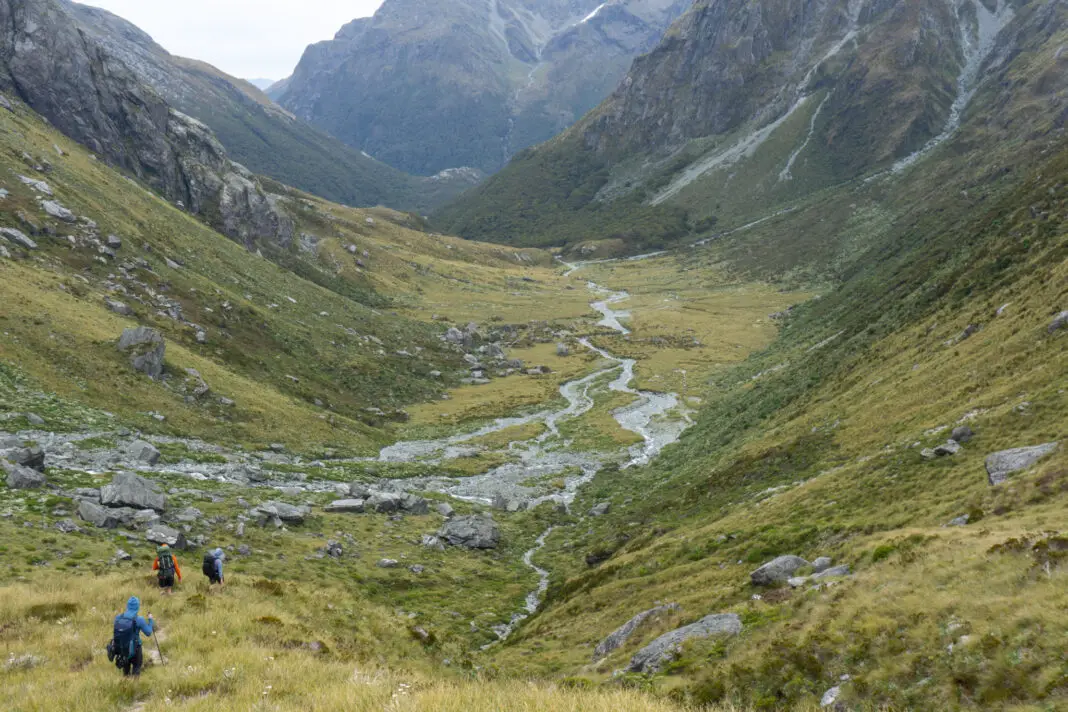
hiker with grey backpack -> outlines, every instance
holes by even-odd
[[[224,586],[223,569],[223,562],[225,559],[225,553],[220,547],[213,550],[209,550],[204,556],[202,564],[202,573],[209,579],[209,587],[216,584]]]
[[[154,636],[154,620],[151,613],[145,618],[138,615],[141,601],[134,595],[128,601],[126,610],[114,618],[113,637],[107,647],[108,660],[115,664],[118,669],[122,670],[124,676],[140,676],[144,662],[141,635]]]

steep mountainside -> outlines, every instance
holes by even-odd
[[[137,27],[106,11],[62,0],[61,7],[74,19],[80,31],[106,54],[122,62],[139,80],[153,89],[171,106],[209,126],[232,158],[253,171],[336,202],[359,206],[385,205],[397,209],[425,212],[444,203],[481,180],[476,172],[462,172],[426,178],[412,177],[373,159],[320,131],[274,104],[268,97],[250,83],[232,77],[205,63],[173,56]]]
[[[1000,158],[1023,161],[1049,131],[1063,123],[1066,57],[1061,52],[1066,11],[1062,2],[909,0],[900,3],[786,0],[753,2],[699,2],[674,25],[654,52],[640,58],[615,93],[584,121],[554,141],[523,154],[491,182],[441,211],[442,226],[465,235],[525,244],[561,244],[615,237],[629,242],[632,249],[717,235],[712,226],[734,228],[789,208],[820,191],[861,178],[897,175],[932,154],[947,156],[970,152],[983,163],[993,157],[989,151],[1013,142],[1023,153],[1005,152]],[[1018,124],[1011,131],[1000,117],[1012,115]]]
[[[445,169],[469,166],[488,172],[497,171],[516,151],[554,136],[595,106],[616,86],[635,56],[654,47],[665,29],[689,4],[687,0],[512,0],[490,3],[473,0],[387,0],[373,18],[359,19],[342,28],[334,39],[309,47],[292,77],[271,88],[271,93],[284,107],[342,140],[397,168],[418,174],[433,174]]]

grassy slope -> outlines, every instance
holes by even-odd
[[[437,337],[445,327],[398,315],[390,306],[419,303],[413,280],[450,295],[461,276],[493,286],[537,272],[548,256],[431,237],[404,227],[407,217],[387,211],[364,212],[335,206],[289,190],[289,200],[300,215],[300,229],[320,239],[311,250],[268,251],[273,262],[252,254],[119,176],[21,109],[0,116],[0,161],[10,195],[1,205],[3,224],[33,231],[18,216],[20,212],[37,228],[38,252],[13,251],[19,259],[0,262],[0,293],[5,304],[0,356],[49,392],[111,411],[139,426],[241,442],[283,441],[310,449],[328,444],[346,449],[362,449],[382,439],[382,424],[363,411],[372,406],[388,411],[435,396],[456,377],[459,355],[444,349]],[[215,401],[189,405],[180,394],[133,374],[113,346],[122,329],[140,323],[160,329],[168,341],[168,367],[175,375],[190,367],[199,370],[217,395],[237,400],[235,410],[220,408]],[[124,242],[114,262],[98,254],[89,227],[46,220],[33,191],[17,180],[19,173],[46,180],[61,203],[98,224],[97,235],[118,234]],[[207,344],[197,344],[195,330],[163,315],[164,299],[181,306],[184,318],[206,329]],[[52,171],[40,175],[21,161],[23,151],[51,161]],[[131,305],[134,316],[123,318],[103,308],[105,295]],[[336,247],[354,243],[369,257],[354,257]],[[448,372],[442,384],[426,376],[434,369]],[[152,410],[168,417],[161,427],[148,414]],[[408,349],[414,357],[399,357],[395,352]],[[128,267],[129,279],[121,278],[120,266]],[[434,276],[420,268],[434,263]]]
[[[1064,573],[1056,553],[1068,494],[1063,450],[1001,488],[988,487],[982,459],[994,450],[1065,439],[1068,410],[1063,381],[1068,368],[1063,334],[1049,335],[1045,327],[1068,299],[1065,225],[1067,154],[1062,149],[1012,191],[981,185],[992,177],[976,176],[969,205],[919,211],[894,226],[849,269],[844,286],[794,314],[775,346],[714,383],[718,390],[685,438],[648,469],[595,481],[582,506],[609,499],[617,506],[610,515],[555,534],[542,560],[558,573],[547,609],[495,657],[500,666],[602,679],[660,631],[712,612],[738,611],[748,627],[736,642],[694,645],[671,671],[647,684],[695,700],[737,699],[768,708],[813,701],[846,673],[853,679],[844,689],[850,704],[868,707],[1054,709],[1068,698],[1068,671],[1064,666]],[[776,592],[753,601],[747,573],[765,560],[785,553],[832,556],[857,570],[857,577],[823,591]],[[681,615],[649,627],[603,664],[590,665],[592,646],[638,611],[668,600],[683,604]],[[967,417],[979,436],[957,457],[925,462],[914,443],[931,446],[947,438],[947,428]],[[582,559],[591,550],[616,553],[597,569],[589,570]],[[967,528],[943,528],[947,521],[965,513],[974,520]],[[961,343],[949,343],[971,323],[984,329]],[[703,257],[683,257],[680,270],[701,269]],[[925,183],[899,187],[907,196]]]

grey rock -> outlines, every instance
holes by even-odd
[[[829,569],[833,564],[833,560],[829,557],[820,557],[811,563],[815,574],[821,573]]]
[[[63,519],[55,524],[55,528],[62,533],[73,533],[80,532],[81,530],[76,523],[69,519]]]
[[[10,101],[4,95],[0,95],[0,108],[5,109],[10,112],[14,112],[14,108]]]
[[[16,464],[9,464],[2,460],[3,468],[7,473],[6,483],[9,488],[16,489],[39,489],[47,486],[47,481],[44,475],[36,470]]]
[[[410,572],[416,575],[421,575],[425,571],[425,567],[423,565],[416,564],[408,567]]]
[[[409,493],[402,496],[401,505],[402,510],[413,515],[424,515],[429,514],[429,503],[425,498]]]
[[[435,505],[436,512],[441,516],[448,519],[454,516],[455,512],[454,508],[446,502],[440,502]]]
[[[131,555],[121,548],[116,550],[114,557],[117,561],[128,561],[132,559]]]
[[[948,526],[953,527],[960,527],[965,526],[969,523],[970,519],[969,515],[966,514],[955,518],[948,523]]]
[[[948,440],[947,442],[934,448],[933,451],[936,457],[952,456],[962,451],[961,445],[956,440]]]
[[[349,485],[349,494],[354,498],[362,499],[366,500],[371,496],[372,490],[365,484],[357,482],[354,482]]]
[[[967,443],[973,438],[975,434],[971,427],[965,425],[963,426],[959,426],[953,429],[950,439],[958,443],[963,444]]]
[[[252,550],[250,546],[246,544],[242,544],[237,547],[238,554],[244,556],[248,556],[252,554]]]
[[[107,236],[105,243],[108,248],[115,250],[121,249],[122,245],[122,241],[120,237],[113,234]]]
[[[45,424],[45,420],[39,416],[33,413],[27,413],[23,415],[31,425],[38,426],[42,426]]]
[[[499,493],[493,497],[492,506],[496,509],[512,513],[523,511],[527,508],[527,501],[515,498],[508,498]]]
[[[761,566],[750,574],[751,584],[758,586],[765,586],[786,581],[799,569],[810,563],[798,556],[788,555],[779,557]]]
[[[105,306],[111,311],[123,316],[131,316],[134,312],[128,305],[120,301],[112,299],[105,299]]]
[[[157,330],[143,327],[125,329],[118,343],[118,350],[128,355],[134,369],[147,375],[154,380],[158,380],[162,377],[166,346],[162,336]]]
[[[13,228],[4,227],[0,229],[0,235],[12,243],[23,248],[33,250],[38,249],[38,245],[21,231]]]
[[[462,345],[464,342],[464,334],[458,329],[454,327],[450,327],[446,332],[443,338],[449,343],[456,345]]]
[[[366,509],[379,513],[392,513],[401,511],[405,500],[405,495],[398,493],[376,491],[371,493],[366,502]]]
[[[23,447],[16,447],[0,451],[0,457],[9,461],[17,465],[41,472],[45,472],[45,452],[40,446],[34,445]]]
[[[589,512],[589,516],[598,517],[606,515],[610,510],[611,504],[607,502],[597,503]]]
[[[650,618],[664,614],[680,611],[681,607],[675,603],[663,605],[641,612],[617,629],[596,646],[593,657],[595,661],[601,659],[622,646],[639,626]]]
[[[180,510],[172,515],[173,520],[180,523],[194,523],[203,517],[202,511],[194,507],[187,507]]]
[[[324,512],[333,513],[363,513],[365,503],[363,499],[345,499],[343,500],[337,500],[327,505],[323,509]]]
[[[85,521],[99,528],[113,529],[119,526],[121,522],[117,510],[110,509],[102,506],[89,500],[83,500],[79,503],[78,512],[79,517]]]
[[[47,182],[26,176],[19,175],[18,177],[21,182],[36,191],[48,196],[53,196],[53,191]],[[27,157],[25,153],[23,157]]]
[[[851,574],[851,569],[849,565],[841,565],[829,568],[819,573],[813,575],[809,577],[809,581],[815,581],[827,578],[832,578],[848,576]]]
[[[380,568],[396,568],[399,566],[399,562],[393,559],[383,558],[378,561],[376,565]]]
[[[277,519],[281,521],[296,524],[302,524],[307,514],[307,510],[285,503],[270,501],[257,506],[252,512],[253,516],[261,520],[268,519],[270,520]]]
[[[497,525],[489,515],[473,515],[471,516],[454,518],[445,523],[438,534],[443,540],[452,545],[472,549],[495,549],[500,543],[500,532]]]
[[[161,458],[161,454],[159,450],[149,443],[141,440],[132,442],[126,450],[126,454],[135,462],[152,466],[157,464]]]
[[[820,705],[823,708],[835,706],[841,694],[841,690],[840,686],[836,686],[829,689],[822,695]]]
[[[739,634],[742,630],[742,622],[737,614],[712,614],[694,623],[664,634],[635,654],[629,664],[628,671],[642,673],[656,673],[666,663],[674,659],[680,651],[682,643],[691,639],[718,636],[731,636]]]
[[[423,535],[421,542],[421,546],[428,549],[439,551],[445,551],[445,546],[442,540],[438,536],[432,535]]]
[[[1057,441],[1036,446],[1019,448],[997,452],[988,456],[985,463],[990,485],[995,486],[1005,482],[1012,474],[1029,468],[1042,459],[1053,453],[1058,447]]]
[[[327,555],[332,558],[340,558],[343,556],[344,552],[342,545],[338,542],[334,540],[329,540],[324,550]]]
[[[570,347],[566,344],[560,343],[556,345],[556,355],[559,357],[566,357],[570,356]]]
[[[1059,330],[1068,328],[1068,311],[1063,311],[1058,314],[1048,326],[1048,333],[1052,334]]]
[[[77,217],[72,211],[55,201],[41,201],[41,207],[45,213],[51,217],[58,219],[64,222],[71,223],[77,222]]]
[[[150,509],[160,513],[166,509],[167,497],[158,491],[155,484],[144,478],[132,473],[120,473],[115,475],[111,483],[101,488],[101,503],[106,506],[118,507],[123,506],[134,507],[141,510]]]
[[[184,549],[186,545],[185,535],[181,532],[165,525],[158,524],[151,527],[146,531],[145,538],[148,541],[159,545],[166,544],[171,547],[177,549]]]
[[[76,488],[72,493],[72,498],[79,500],[87,500],[100,505],[100,492],[99,488]]]

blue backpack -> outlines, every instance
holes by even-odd
[[[121,668],[125,666],[129,659],[133,658],[136,652],[136,645],[139,639],[136,618],[131,618],[123,614],[116,617],[114,624],[113,637],[111,648],[115,658],[115,665]]]

